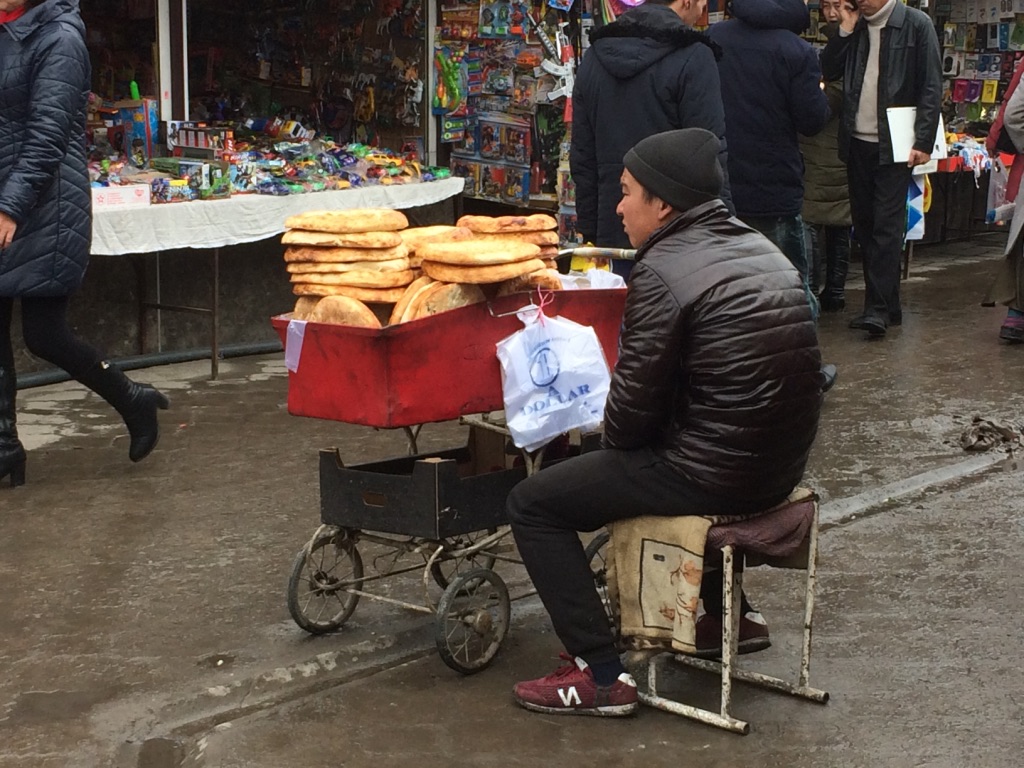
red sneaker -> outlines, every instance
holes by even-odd
[[[638,707],[637,687],[633,677],[624,671],[611,686],[598,686],[586,662],[563,653],[561,657],[567,663],[548,676],[534,680],[517,683],[514,687],[514,695],[516,702],[528,710],[552,714],[562,714],[604,716],[625,716],[633,714]]]
[[[739,655],[764,650],[771,646],[768,628],[763,616],[758,611],[748,611],[740,620],[737,648]],[[696,650],[693,655],[702,658],[719,659],[722,652],[722,617],[705,613],[698,618],[696,624]]]

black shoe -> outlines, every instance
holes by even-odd
[[[853,318],[849,323],[848,328],[856,330],[866,330],[864,323],[866,315],[862,313]],[[902,326],[902,311],[898,312],[889,314],[888,325],[891,326]]]
[[[837,367],[833,364],[823,364],[820,369],[822,378],[822,382],[821,389],[822,393],[828,392],[832,388],[836,381],[837,377]]]
[[[886,336],[887,326],[886,321],[878,315],[874,314],[865,314],[862,319],[859,328],[867,332],[869,338],[880,338]]]
[[[842,311],[846,306],[844,297],[832,297],[823,293],[818,296],[819,305],[821,312],[832,313]]]

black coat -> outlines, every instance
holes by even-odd
[[[698,127],[708,129],[721,139],[720,161],[726,180],[723,197],[731,208],[728,180],[724,114],[713,45],[707,36],[690,28],[667,6],[644,5],[626,12],[618,20],[595,31],[577,74],[573,95],[573,116],[570,164],[575,187],[578,231],[588,240],[605,247],[631,247],[615,209],[621,198],[620,176],[623,170],[623,157],[637,142],[653,134],[679,128]]]
[[[878,91],[878,131],[880,164],[893,163],[892,145],[886,112],[889,107],[911,106],[917,108],[914,149],[932,154],[942,102],[941,56],[935,28],[927,14],[897,2],[881,33]],[[842,80],[845,86],[842,118],[839,131],[839,150],[841,158],[846,161],[864,79],[869,43],[866,19],[862,17],[850,36],[835,35],[821,53],[821,63],[827,80]]]
[[[800,275],[788,260],[770,241],[730,215],[721,200],[692,208],[653,234],[640,251],[629,281],[619,353],[605,409],[605,446],[624,450],[647,446],[702,490],[718,496],[747,502],[781,500],[801,479],[817,429],[821,400],[820,358],[815,327]]]
[[[18,224],[13,243],[0,253],[0,297],[46,297],[70,295],[80,286],[88,263],[91,237],[91,197],[86,161],[85,126],[91,71],[77,0],[47,0],[18,19],[0,26],[0,211],[12,217]]]
[[[739,217],[792,217],[801,213],[804,195],[804,167],[797,135],[813,136],[823,129],[831,117],[828,102],[820,87],[821,75],[817,52],[797,34],[808,27],[809,14],[804,0],[731,0],[732,19],[712,25],[709,34],[722,50],[719,68],[726,117],[730,176],[734,205]]]

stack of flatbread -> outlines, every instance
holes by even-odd
[[[292,317],[296,319],[376,328],[426,317],[499,296],[540,287],[556,290],[562,288],[553,259],[557,254],[556,219],[544,214],[499,217],[463,216],[456,226],[442,225],[408,228],[404,214],[384,208],[301,214],[286,221],[290,229],[282,238],[294,292],[300,297]]]
[[[540,248],[539,258],[545,261],[545,267],[555,269],[558,250],[559,238],[557,232],[557,220],[548,214],[534,214],[525,216],[504,216],[494,217],[467,215],[459,219],[457,226],[466,228],[474,233],[473,238],[499,243],[524,242],[536,245]]]
[[[555,259],[558,254],[557,222],[554,217],[544,214],[533,214],[524,216],[505,216],[493,217],[466,215],[459,219],[458,225],[470,229],[474,234],[474,240],[495,244],[508,245],[515,249],[520,242],[535,245],[540,249],[536,255],[543,263],[543,268],[537,269],[535,263],[531,263],[532,270],[502,278],[496,290],[497,296],[526,291],[539,287],[551,290],[562,289]]]
[[[412,266],[408,256],[409,251],[398,232],[408,227],[408,220],[402,212],[389,209],[350,209],[348,210],[307,212],[286,219],[288,230],[282,237],[287,267],[295,294],[300,297],[293,314],[297,319],[311,319],[310,314],[321,298],[338,296],[371,304],[392,304],[400,299],[406,288],[419,274]],[[333,301],[324,306],[353,305],[346,302]],[[374,318],[373,311],[364,306]]]

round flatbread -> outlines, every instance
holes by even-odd
[[[319,300],[308,318],[308,322],[313,322],[372,328],[381,328],[380,323],[371,309],[361,301],[343,295],[325,296]]]
[[[424,273],[439,281],[457,283],[482,284],[497,283],[514,278],[520,275],[544,269],[544,263],[537,258],[518,262],[485,266],[457,266],[429,261],[425,260],[422,265]]]
[[[421,293],[412,303],[409,309],[410,320],[418,319],[465,306],[485,301],[485,297],[480,288],[475,285],[434,283]]]
[[[392,310],[388,324],[391,325],[401,323],[403,315],[412,300],[421,289],[433,283],[433,279],[424,275],[413,281],[406,289],[404,294],[394,306]]]
[[[498,297],[521,292],[529,292],[538,287],[547,290],[562,290],[562,284],[558,271],[550,269],[544,269],[508,280],[500,285],[497,292]]]
[[[378,289],[341,285],[327,285],[315,283],[296,283],[292,285],[292,293],[299,296],[318,296],[323,297],[337,295],[347,296],[368,303],[376,302],[393,304],[399,300],[404,292],[404,287]]]
[[[477,236],[469,228],[447,225],[434,225],[429,226],[410,228],[397,233],[411,251],[415,251],[420,245],[430,242],[451,242],[470,239]]]
[[[558,257],[559,253],[559,249],[554,246],[541,246],[540,258],[545,259],[554,259]]]
[[[319,246],[290,246],[285,249],[284,258],[285,262],[348,262],[371,261],[385,261],[407,257],[409,252],[403,242],[396,246],[385,248],[317,247]]]
[[[556,261],[553,259],[542,259],[543,263],[544,263],[546,268],[558,271],[557,270],[558,266]]]
[[[363,248],[392,248],[399,245],[404,241],[398,232],[377,232],[338,234],[295,229],[285,232],[282,236],[281,244],[288,245]]]
[[[548,230],[543,231],[513,232],[502,234],[473,233],[473,239],[503,242],[515,241],[531,243],[540,246],[557,246],[559,243],[559,238],[557,232]]]
[[[457,222],[457,226],[464,226],[476,232],[489,234],[551,230],[557,229],[557,220],[548,214],[533,214],[525,216],[506,216],[492,217],[472,215],[462,216]]]
[[[408,227],[408,221],[405,215],[399,211],[383,208],[367,208],[324,211],[310,211],[290,217],[285,221],[286,228],[341,234],[397,231]]]
[[[533,244],[511,242],[505,243],[474,240],[465,241],[444,243],[425,243],[417,249],[417,255],[424,261],[465,266],[481,266],[495,264],[504,264],[537,258],[541,249]]]
[[[343,285],[367,288],[390,288],[408,285],[419,276],[418,272],[410,270],[382,272],[362,270],[339,273],[300,273],[292,274],[290,278],[292,283],[316,283],[322,285]]]
[[[319,300],[319,297],[309,296],[304,296],[297,299],[292,315],[292,319],[301,320],[306,320],[313,309]]]
[[[366,271],[383,272],[407,270],[411,268],[410,259],[406,258],[381,261],[344,262],[290,262],[286,264],[286,270],[290,273],[343,273],[355,271]]]

